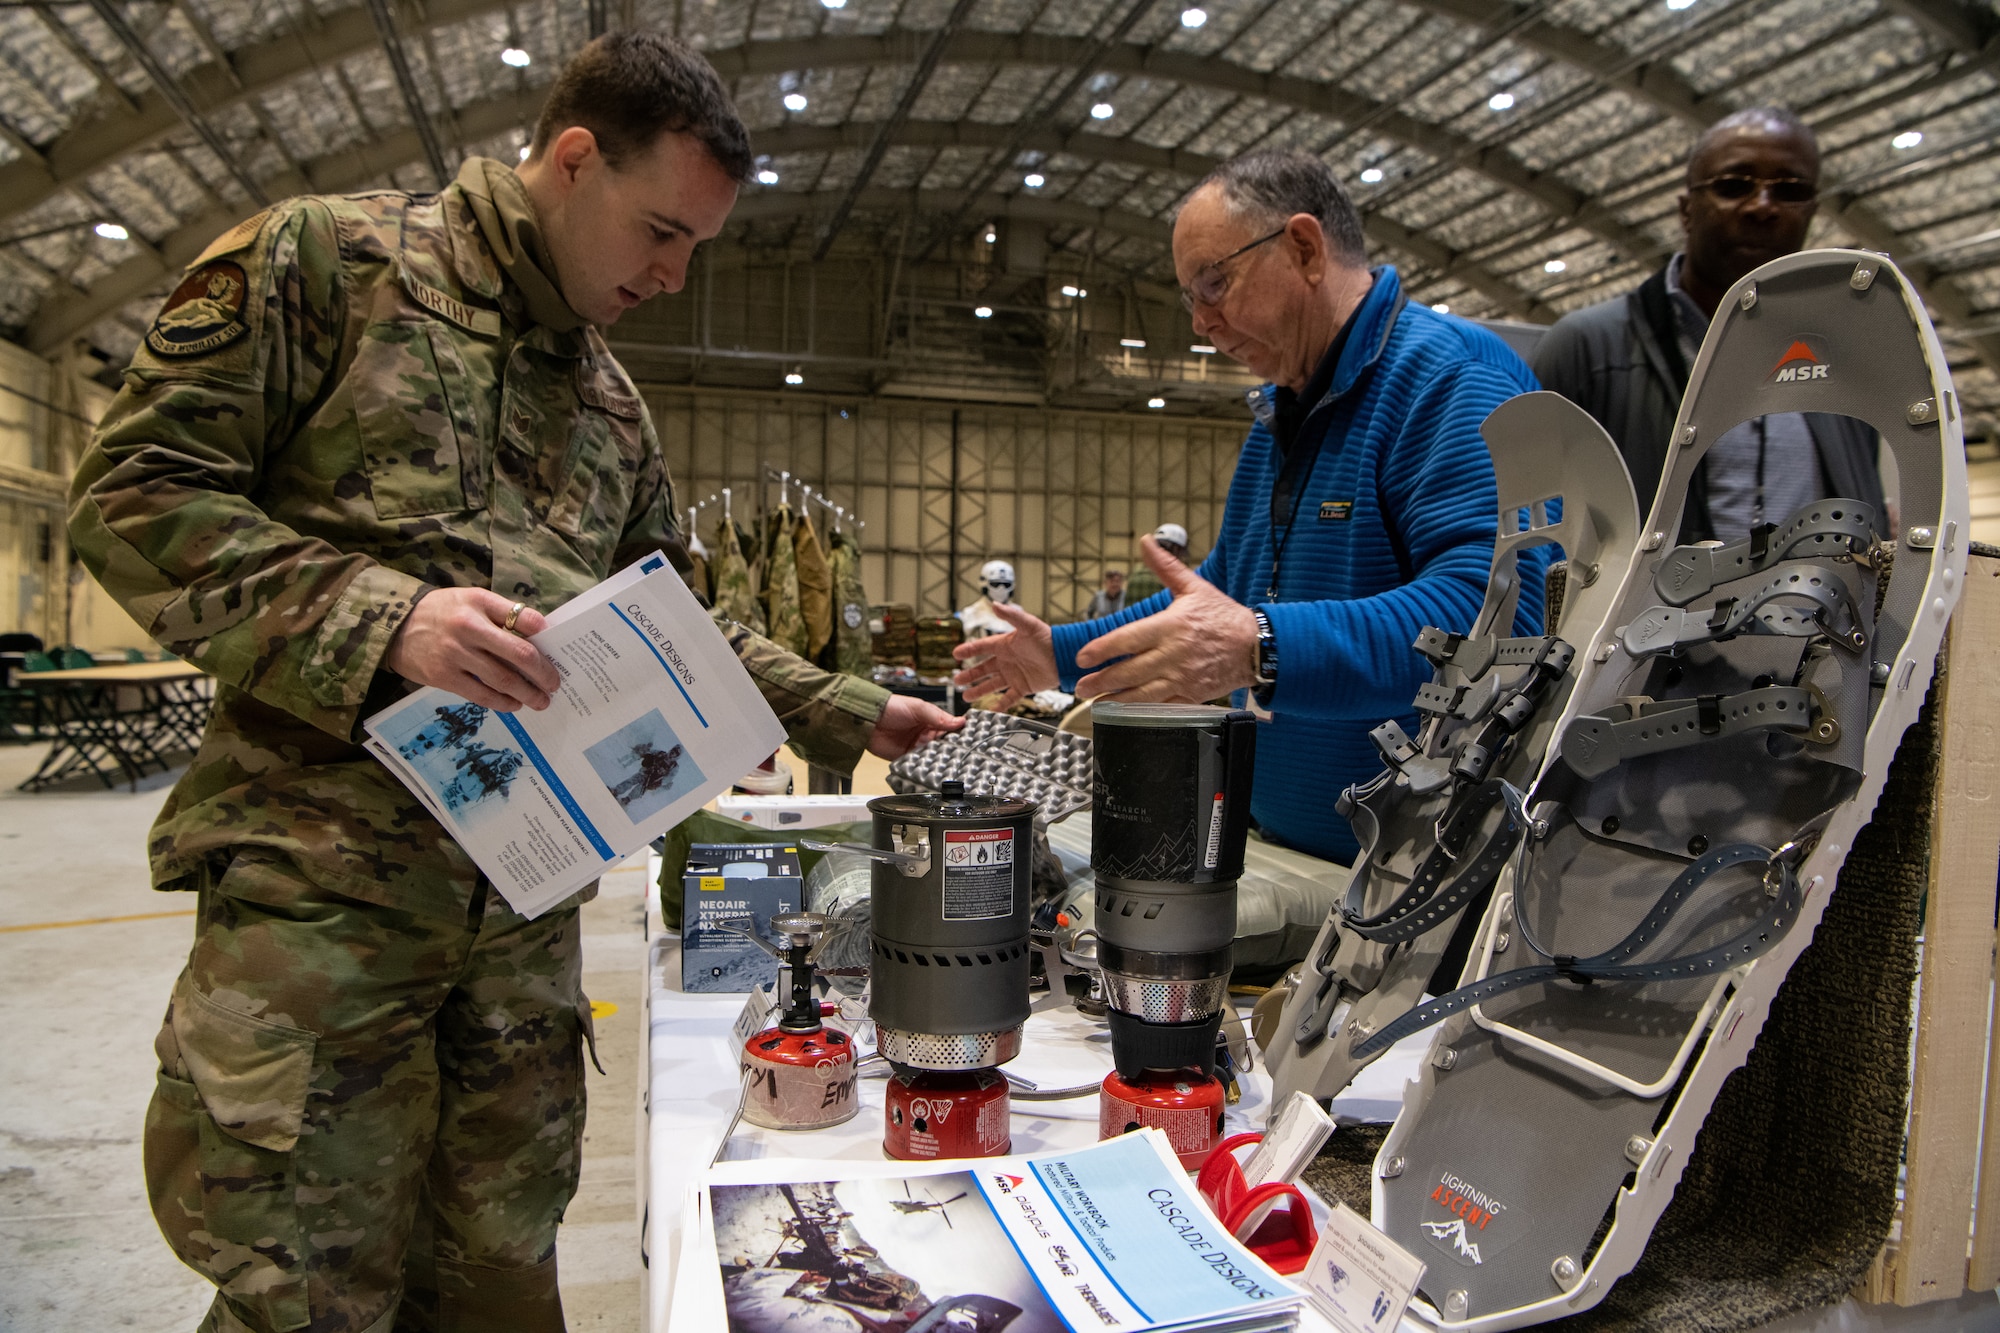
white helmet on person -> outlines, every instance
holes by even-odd
[[[1003,560],[994,559],[985,563],[980,570],[982,591],[989,600],[997,605],[1011,602],[1014,593],[1016,580],[1014,566]]]
[[[1167,522],[1158,526],[1152,534],[1155,541],[1161,544],[1174,546],[1186,551],[1188,544],[1188,534],[1186,528],[1177,523]]]

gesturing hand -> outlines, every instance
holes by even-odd
[[[869,740],[868,749],[871,754],[893,760],[918,746],[963,727],[966,719],[951,716],[933,705],[918,699],[897,695],[890,698]]]
[[[1130,623],[1088,642],[1076,655],[1079,669],[1111,664],[1080,679],[1077,693],[1083,697],[1116,696],[1120,702],[1207,702],[1254,682],[1255,619],[1251,611],[1169,556],[1148,536],[1141,540],[1142,555],[1175,599],[1168,608]]]
[[[953,676],[953,682],[967,698],[983,700],[992,693],[1002,696],[990,706],[1002,710],[1040,690],[1055,688],[1059,683],[1049,624],[1012,604],[997,604],[994,611],[1015,628],[1011,633],[992,635],[958,645],[952,652],[964,667]]]
[[[546,627],[545,617],[530,608],[521,610],[512,633],[504,627],[513,602],[495,593],[480,588],[440,588],[424,596],[399,628],[386,653],[383,664],[406,680],[447,690],[470,701],[498,711],[547,709],[552,693],[560,687],[560,676],[547,658],[526,639]]]

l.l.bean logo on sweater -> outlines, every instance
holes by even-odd
[[[1320,503],[1318,514],[1319,521],[1346,521],[1350,519],[1354,504],[1353,500],[1327,500]]]

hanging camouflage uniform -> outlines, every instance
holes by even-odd
[[[782,505],[768,517],[764,545],[765,557],[763,595],[768,634],[773,641],[792,652],[805,655],[807,643],[806,629],[800,610],[796,557],[792,533],[794,520],[788,505]]]
[[[292,199],[233,228],[198,257],[144,339],[73,480],[69,535],[89,570],[160,643],[215,675],[214,710],[197,755],[167,800],[148,844],[155,887],[198,891],[195,941],[156,1044],[161,1066],[143,1137],[148,1190],[161,1228],[182,1259],[219,1287],[206,1330],[562,1329],[555,1254],[557,1224],[576,1183],[584,1109],[578,896],[529,922],[512,911],[419,800],[355,742],[358,721],[404,693],[383,656],[419,598],[439,587],[482,587],[547,612],[655,548],[684,563],[670,478],[644,404],[603,340],[561,297],[526,189],[503,164],[473,157],[444,191]],[[810,761],[845,770],[861,755],[887,692],[813,667],[736,625],[730,643]]]
[[[803,655],[818,662],[833,634],[832,598],[833,592],[831,572],[819,542],[809,510],[801,510],[793,529],[793,541],[801,618],[805,627],[806,647]]]
[[[766,623],[750,564],[743,551],[748,536],[732,521],[727,521],[719,530],[714,550],[716,561],[713,571],[713,607],[718,616],[740,623],[760,634],[765,632]]]
[[[852,537],[836,529],[832,535],[830,566],[834,587],[834,637],[832,662],[822,659],[822,664],[844,673],[867,678],[872,671],[873,657],[866,592],[860,576],[860,550]]]
[[[691,529],[687,536],[687,548],[691,566],[686,576],[689,586],[706,604],[713,605],[714,594],[710,572],[710,553],[697,534]]]

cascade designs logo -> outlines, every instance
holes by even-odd
[[[1767,378],[1767,383],[1790,383],[1829,379],[1832,367],[1822,359],[1803,336],[1793,340],[1788,348],[1773,367]]]

